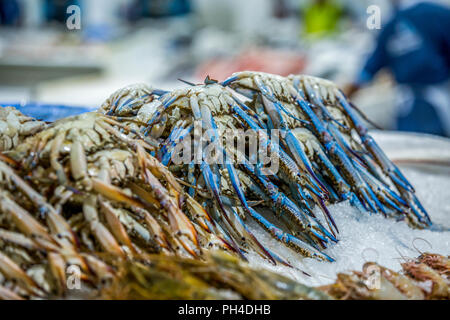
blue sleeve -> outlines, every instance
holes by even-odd
[[[394,23],[391,21],[383,28],[378,37],[375,50],[371,54],[367,60],[357,79],[357,83],[360,85],[364,84],[372,80],[375,75],[379,70],[388,65],[388,56],[386,50],[386,45],[389,38],[392,32]]]
[[[450,27],[450,11],[449,6],[445,7],[436,8],[435,12],[437,17],[434,21],[436,24],[436,30],[438,30],[442,38],[439,43],[443,55],[446,59],[447,65],[450,70],[450,31],[449,33]]]

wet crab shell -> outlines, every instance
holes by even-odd
[[[42,130],[46,127],[46,123],[24,115],[19,111],[13,107],[0,107],[0,151],[7,151],[14,148],[27,137],[32,135]]]

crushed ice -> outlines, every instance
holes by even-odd
[[[255,223],[250,223],[251,228],[262,243],[289,261],[295,267],[274,266],[255,254],[249,257],[250,264],[255,267],[266,268],[297,280],[305,284],[317,286],[334,282],[337,273],[353,270],[361,270],[365,262],[372,261],[397,271],[401,269],[400,263],[409,258],[415,258],[422,252],[430,252],[450,255],[450,174],[447,167],[440,170],[435,168],[431,170],[418,167],[404,166],[400,168],[415,188],[417,196],[429,213],[433,222],[433,227],[429,230],[411,229],[406,222],[383,218],[382,214],[376,215],[363,214],[346,203],[341,203],[329,206],[329,208],[340,230],[339,242],[330,246],[324,252],[336,259],[334,263],[320,262],[313,259],[305,258],[275,241]],[[403,151],[402,156],[414,157],[416,148],[408,148],[410,152],[405,152],[400,146],[406,147],[405,140],[411,141],[411,136],[398,135],[399,139],[392,134],[377,134],[377,140],[391,158],[395,149],[396,152]],[[442,153],[449,152],[450,148],[442,150],[442,140],[424,137],[430,155],[436,155],[430,149],[434,142],[435,149],[440,149]],[[450,147],[450,142],[446,140],[446,146]],[[310,276],[305,275],[302,271],[307,272]]]

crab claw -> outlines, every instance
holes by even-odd
[[[97,206],[97,196],[91,194],[83,203],[83,212],[84,216],[90,227],[95,237],[105,251],[114,255],[124,258],[125,254],[124,252],[114,237],[108,229],[101,223],[98,215]]]
[[[4,287],[0,285],[0,300],[9,300],[13,301],[18,300],[26,300],[7,288]]]
[[[29,213],[6,196],[0,193],[0,207],[2,211],[8,213],[12,220],[19,230],[29,237],[42,239],[51,244],[55,242],[53,240],[48,232],[48,230]]]
[[[197,233],[193,225],[171,197],[169,195],[166,190],[155,176],[147,169],[145,169],[146,180],[152,189],[156,197],[159,201],[161,205],[167,212],[168,217],[170,224],[172,228],[176,233],[186,237],[188,239],[193,243],[195,248],[191,248],[185,241],[181,241],[181,243],[185,249],[195,256],[198,255],[195,253],[200,251],[198,244],[198,238]]]
[[[415,192],[414,188],[404,176],[395,164],[390,161],[385,154],[374,140],[368,133],[368,130],[358,115],[350,105],[345,97],[340,90],[336,89],[335,92],[335,96],[346,113],[348,115],[362,142],[369,151],[385,173],[387,175],[400,187],[410,192]]]
[[[320,260],[325,260],[331,262],[335,261],[333,259],[307,243],[302,241],[294,236],[287,233],[282,230],[271,223],[260,214],[254,210],[255,209],[250,208],[250,213],[253,218],[264,228],[271,233],[272,236],[279,241],[285,244],[289,247],[307,257],[311,257]]]
[[[34,295],[43,295],[42,289],[38,286],[34,280],[29,276],[12,260],[7,256],[0,252],[0,272],[8,279],[14,280],[24,289],[28,292]]]

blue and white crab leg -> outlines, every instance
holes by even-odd
[[[354,188],[356,193],[360,195],[361,199],[366,202],[373,211],[377,211],[375,204],[377,200],[371,196],[371,192],[359,174],[346,154],[325,127],[323,123],[311,109],[305,101],[301,99],[297,90],[292,86],[290,86],[291,94],[305,115],[311,121],[314,131],[316,131],[316,135],[332,158],[346,175],[346,177]]]
[[[297,162],[297,164],[301,166],[303,170],[309,173],[314,180],[316,184],[323,193],[324,191],[323,197],[327,197],[329,192],[314,172],[311,164],[300,143],[292,133],[284,122],[284,121],[280,113],[277,109],[277,105],[273,103],[263,96],[262,99],[268,113],[271,119],[275,126],[281,129],[284,136],[284,140]]]
[[[368,130],[360,118],[358,114],[355,113],[353,109],[349,104],[345,97],[341,92],[342,91],[336,89],[335,92],[336,97],[342,107],[352,122],[355,129],[360,137],[362,142],[372,155],[379,164],[385,173],[397,184],[401,187],[410,192],[414,192],[414,188],[404,176],[395,164],[390,161],[385,154],[370,135],[368,134]]]
[[[167,166],[170,161],[172,157],[173,152],[178,143],[182,142],[185,137],[190,134],[194,127],[194,125],[191,125],[184,129],[181,129],[180,133],[175,137],[176,141],[171,141],[170,144],[165,153],[163,153],[161,161],[163,164]]]
[[[309,181],[305,179],[304,174],[300,171],[295,161],[283,150],[280,146],[275,144],[270,140],[265,131],[258,126],[254,120],[250,117],[236,104],[230,101],[230,106],[233,112],[235,117],[244,121],[244,122],[249,128],[254,130],[259,133],[260,140],[264,148],[267,148],[268,151],[276,154],[278,159],[281,164],[281,169],[289,180],[299,184],[304,185]],[[314,190],[319,194],[322,192],[319,190]],[[314,186],[312,188],[316,189]]]
[[[325,118],[325,120],[330,120],[334,122],[343,128],[348,129],[345,125],[341,123],[333,117],[325,106],[322,99],[319,94],[312,86],[309,82],[310,81],[303,81],[302,83],[306,90],[306,92],[309,98],[313,103],[315,105],[319,106]],[[294,86],[298,86],[298,80],[294,80]]]
[[[402,194],[406,195],[408,204],[421,223],[422,221],[430,225],[431,224],[431,220],[426,210],[421,204],[414,194],[415,190],[409,182],[404,176],[395,164],[391,162],[372,137],[368,134],[368,130],[357,113],[356,114],[340,90],[336,89],[335,92],[335,96],[344,110],[351,120],[355,129],[360,137],[362,142],[378,163],[387,176],[389,176],[394,183],[398,186],[398,188],[407,191],[408,193],[403,192],[399,190]]]
[[[324,236],[336,242],[338,240],[329,232],[315,219],[307,216],[297,207],[295,203],[291,200],[264,176],[252,169],[250,164],[246,163],[244,159],[243,166],[247,172],[249,172],[262,186],[267,195],[274,204],[279,210],[281,215],[287,214],[292,221],[301,228],[301,231],[308,234],[309,233],[322,241],[329,242]],[[317,233],[315,230],[320,231],[323,235]]]
[[[320,260],[325,260],[330,262],[334,262],[334,259],[323,253],[292,235],[285,232],[271,223],[265,218],[260,214],[254,210],[255,209],[250,208],[250,215],[265,229],[275,238],[289,247],[307,257],[311,257]]]
[[[220,210],[224,215],[228,223],[236,229],[251,242],[255,245],[257,250],[261,255],[266,257],[274,263],[276,263],[274,259],[270,254],[251,232],[234,209],[230,207],[228,208],[232,213],[231,217],[221,198],[220,189],[217,183],[220,179],[218,176],[213,174],[209,165],[203,160],[202,161],[201,170],[203,174],[205,182],[209,190],[211,191],[219,205]],[[209,108],[205,106],[200,107],[196,96],[192,95],[190,101],[191,107],[193,111],[195,119],[198,120],[198,116],[200,115],[204,126],[210,136],[211,143],[213,143],[225,157],[226,167],[231,179],[236,179],[234,168],[230,162],[228,161],[226,153],[221,146],[215,125]],[[246,210],[249,208],[244,195],[238,183],[233,185],[239,199]]]

